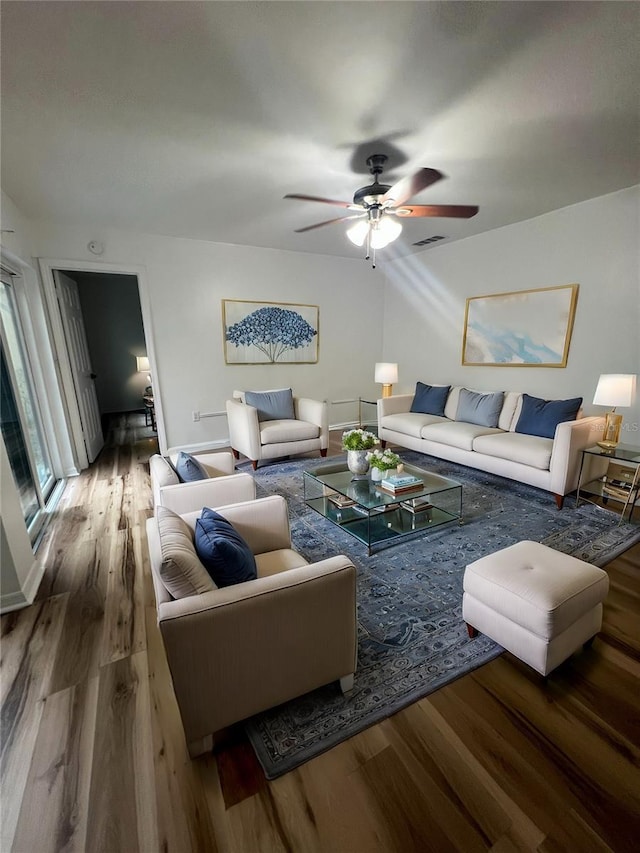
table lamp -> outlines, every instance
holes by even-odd
[[[606,413],[603,439],[597,442],[598,446],[606,450],[612,450],[618,445],[622,422],[622,415],[615,412],[617,406],[628,407],[632,405],[635,394],[636,374],[605,374],[600,376],[593,400],[593,405],[612,406],[611,410]]]
[[[392,396],[392,385],[398,381],[398,367],[397,363],[375,363],[375,382],[383,384],[382,393],[382,398]]]

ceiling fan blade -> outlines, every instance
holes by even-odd
[[[473,217],[479,210],[479,206],[459,205],[411,205],[407,206],[403,206],[397,209],[388,209],[387,212],[391,212],[402,218],[413,217],[438,217],[469,218]]]
[[[288,194],[283,197],[286,198],[317,202],[338,206],[350,209],[359,209],[360,205],[355,205],[351,202],[339,201],[325,198],[299,194]]]
[[[379,200],[380,204],[390,200],[396,205],[400,205],[405,201],[431,185],[445,177],[437,170],[429,168],[421,168],[415,173],[402,179],[392,186]]]
[[[298,229],[295,229],[295,233],[301,233],[321,227],[330,224],[338,222],[353,220],[362,218],[368,214],[365,213],[349,216],[335,218],[302,228]]]

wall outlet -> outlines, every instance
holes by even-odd
[[[193,422],[199,422],[200,420],[200,412],[198,411],[193,411],[192,414],[192,418]]]

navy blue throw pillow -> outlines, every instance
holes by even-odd
[[[412,412],[444,416],[444,410],[451,386],[432,386],[418,381],[410,410]]]
[[[202,511],[201,517],[196,521],[194,542],[197,555],[216,585],[221,588],[257,578],[257,569],[255,559],[247,543],[234,527],[223,516],[206,507]]]
[[[557,425],[563,422],[575,420],[583,401],[583,397],[564,400],[553,400],[549,401],[531,396],[524,392],[523,397],[521,413],[515,428],[515,432],[553,439]]]
[[[181,482],[191,482],[210,478],[209,475],[200,462],[191,455],[180,450],[175,465],[175,470]]]

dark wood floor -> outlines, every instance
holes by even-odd
[[[35,605],[1,618],[1,850],[28,853],[51,851],[151,851],[249,853],[389,853],[415,851],[634,851],[640,847],[640,545],[607,566],[611,582],[603,629],[590,650],[573,657],[545,682],[508,653],[272,783],[266,782],[247,743],[235,728],[215,754],[189,761],[157,626],[146,552],[144,523],[151,511],[147,461],[157,444],[140,417],[128,416],[113,422],[106,447],[95,464],[68,485],[38,554],[47,567]],[[333,436],[331,451],[339,452],[338,436]]]

